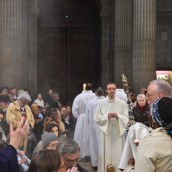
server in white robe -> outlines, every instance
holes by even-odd
[[[103,97],[104,92],[102,88],[100,87],[98,87],[95,93],[96,93],[96,97],[89,102],[87,111],[86,116],[88,123],[89,140],[90,150],[91,163],[93,168],[98,166],[98,146],[99,140],[100,130],[94,120],[93,121],[93,116],[98,105],[101,101],[105,99],[104,95]]]
[[[85,156],[89,156],[89,146],[88,129],[88,124],[85,117],[86,111],[89,101],[95,97],[95,95],[92,91],[92,84],[88,83],[87,82],[85,90],[80,94],[75,97],[72,108],[72,112],[74,117],[77,118],[76,128],[75,129],[74,136],[74,140],[79,146],[81,150],[80,151],[80,158],[84,158]]]
[[[126,103],[115,96],[116,86],[114,83],[108,83],[106,87],[107,96],[105,100],[100,103],[97,108],[94,115],[94,120],[98,125],[101,131],[100,137],[99,146],[98,172],[106,172],[109,166],[115,169],[116,172],[119,172],[118,168],[121,157],[125,143],[124,134],[126,130],[127,124],[129,120],[128,113],[128,109]]]
[[[135,143],[136,140],[141,140],[141,139],[146,137],[149,134],[150,130],[147,126],[141,123],[137,122],[129,128],[129,130],[125,144],[122,156],[120,161],[119,168],[119,169],[123,169],[123,170],[127,168],[129,160],[132,158],[136,159],[137,147]]]
[[[128,101],[127,95],[124,90],[125,89],[119,88],[117,89],[116,90],[116,94],[115,92],[116,97],[117,97],[127,103]]]

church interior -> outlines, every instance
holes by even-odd
[[[172,21],[172,1],[168,0],[164,1],[160,0],[66,0],[5,0],[0,0],[0,7],[0,69],[1,73],[0,78],[1,85],[15,86],[18,88],[28,88],[34,92],[41,91],[43,92],[51,88],[55,87],[64,99],[64,101],[71,101],[82,89],[83,82],[92,82],[95,88],[100,85],[103,86],[109,81],[113,81],[120,84],[122,73],[126,75],[130,87],[137,92],[142,87],[147,85],[149,81],[157,77],[166,79],[172,84]]]

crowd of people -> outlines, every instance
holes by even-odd
[[[172,119],[171,110],[172,86],[166,81],[160,79],[151,81],[147,88],[141,88],[139,93],[137,94],[133,92],[127,94],[117,85],[111,82],[107,84],[105,89],[106,93],[106,97],[104,97],[103,91],[100,87],[95,91],[95,95],[93,95],[92,89],[90,84],[86,84],[85,90],[75,98],[72,108],[73,115],[78,118],[76,125],[77,130],[74,134],[74,139],[81,148],[82,153],[81,158],[90,156],[92,167],[99,172],[118,172],[123,171],[127,172],[132,171],[138,172],[143,171],[151,171],[149,172],[158,171],[171,171],[171,167],[168,165],[164,167],[168,160],[172,158],[172,154],[166,152],[171,151],[170,145],[172,146],[171,138],[172,134]],[[166,150],[166,147],[161,145],[161,137],[167,138],[162,144],[167,146],[170,150]],[[156,118],[153,116],[156,107],[156,114],[159,114]],[[161,107],[154,105],[157,100]],[[172,160],[167,163],[172,165]],[[159,109],[167,109],[163,112]],[[161,122],[157,121],[165,121],[165,125]],[[146,146],[149,147],[148,151],[143,151],[147,149]],[[162,150],[156,149],[161,147]]]
[[[23,90],[18,90],[14,87],[10,89],[7,87],[2,87],[0,91],[0,171],[9,172],[65,172],[87,172],[87,170],[81,167],[78,162],[88,160],[90,158],[92,167],[94,171],[103,172],[118,172],[122,171],[127,172],[140,172],[145,171],[150,172],[171,171],[172,157],[172,91],[172,87],[167,81],[161,80],[152,80],[147,88],[142,88],[138,94],[131,92],[127,92],[116,84],[112,82],[108,82],[104,91],[100,86],[93,92],[92,83],[86,83],[81,93],[75,97],[72,106],[68,105],[63,105],[60,101],[60,95],[52,89],[48,89],[48,93],[44,98],[40,92],[34,100],[27,89]]]
[[[60,139],[61,138],[65,137],[69,139],[73,138],[76,121],[72,114],[70,105],[62,105],[59,100],[59,93],[55,92],[50,89],[47,95],[43,98],[42,94],[38,93],[35,99],[31,98],[30,92],[27,90],[18,90],[14,87],[10,89],[7,87],[2,87],[0,91],[0,130],[1,142],[2,148],[6,147],[7,145],[11,143],[11,130],[8,129],[12,126],[13,131],[17,132],[20,125],[22,119],[27,122],[29,129],[28,133],[24,136],[22,141],[17,147],[13,146],[16,150],[12,153],[17,153],[12,157],[17,156],[18,168],[20,169],[16,170],[21,172],[28,171],[32,162],[32,158],[37,157],[40,152],[46,150],[56,150]],[[0,163],[0,167],[2,166],[2,171],[11,171],[15,170],[11,167],[7,170],[4,165]],[[6,158],[10,161],[8,163],[12,162],[11,159]],[[43,154],[46,155],[45,151]]]

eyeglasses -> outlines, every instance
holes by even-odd
[[[149,97],[153,94],[155,93],[150,93],[146,92],[146,96]]]
[[[72,160],[64,159],[64,160],[66,164],[71,164],[69,165],[76,163],[78,159]]]

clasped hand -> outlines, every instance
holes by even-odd
[[[117,113],[111,112],[108,113],[108,118],[118,118],[118,117]]]

